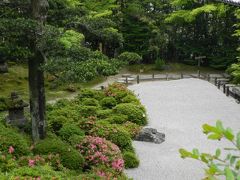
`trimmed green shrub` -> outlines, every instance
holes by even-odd
[[[128,95],[126,96],[122,99],[122,103],[132,103],[141,104],[139,100],[137,99],[135,95]]]
[[[75,149],[66,143],[65,143],[56,137],[54,137],[52,136],[45,139],[36,144],[35,148],[33,150],[35,154],[41,154],[46,155],[50,153],[55,154],[59,154],[61,159],[61,162],[63,166],[69,168],[69,169],[80,170],[82,169],[84,162],[84,160],[80,153]]]
[[[2,126],[1,125],[0,136],[0,152],[3,152],[8,153],[10,147],[12,147],[14,150],[12,154],[15,156],[17,156],[28,155],[30,152],[30,139],[29,139],[23,134],[18,133],[17,130],[13,129],[14,128],[9,128]]]
[[[81,142],[82,142],[82,141],[85,137],[86,136],[78,135],[72,135],[68,140],[69,144],[70,144],[75,147],[75,146]]]
[[[110,109],[116,106],[117,102],[115,98],[113,97],[105,97],[107,98],[103,98],[100,102],[100,103],[103,108],[107,108]]]
[[[0,111],[4,111],[8,110],[7,99],[8,98],[0,97]]]
[[[58,135],[60,136],[62,140],[64,140],[68,142],[70,137],[74,135],[84,136],[86,134],[75,124],[64,124],[62,128],[58,131]]]
[[[114,113],[119,114],[127,115],[128,116],[128,120],[139,125],[145,125],[147,124],[147,120],[145,111],[143,110],[144,108],[139,105],[134,104],[130,103],[123,103],[118,105],[113,109]]]
[[[155,62],[155,68],[158,70],[163,70],[165,65],[165,61],[161,59],[157,59]]]
[[[135,135],[138,135],[142,128],[142,126],[140,126],[134,123],[128,121],[123,124],[122,125],[125,129],[131,136],[132,140],[133,139],[137,136]]]
[[[105,138],[110,141],[117,145],[121,150],[128,150],[132,151],[133,149],[130,135],[124,128],[119,125],[115,124],[110,124],[106,122],[99,122],[101,123],[97,123],[94,128],[91,129],[90,134],[93,136],[97,137],[101,137]]]
[[[107,121],[112,124],[122,124],[128,121],[128,116],[121,114],[114,114],[105,119]]]
[[[83,98],[81,102],[81,104],[85,105],[86,106],[99,106],[99,104],[98,100],[97,100],[93,98]]]
[[[124,62],[127,62],[129,64],[137,64],[141,62],[142,61],[142,57],[136,53],[130,52],[125,52],[121,53],[118,57],[118,59]]]
[[[84,117],[96,116],[97,114],[98,109],[99,111],[99,107],[93,106],[81,106],[78,108],[81,116]]]
[[[107,109],[105,110],[98,110],[97,113],[97,117],[100,119],[104,119],[110,116],[113,112],[111,109]]]
[[[82,89],[77,97],[77,99],[82,100],[84,98],[93,98],[98,100],[102,100],[100,99],[104,98],[104,93],[101,91],[90,89]]]
[[[125,164],[125,168],[135,168],[139,166],[139,160],[136,155],[132,152],[125,151],[124,153],[123,151],[123,157]]]

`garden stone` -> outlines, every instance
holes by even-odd
[[[8,101],[8,110],[9,114],[6,118],[6,123],[11,125],[16,126],[19,128],[23,128],[25,125],[27,120],[25,116],[24,115],[24,108],[28,106],[28,104],[23,101],[16,92],[12,92],[10,97]]]
[[[8,72],[8,68],[7,63],[3,62],[2,63],[0,59],[0,73],[7,73]]]
[[[151,142],[158,144],[159,144],[165,141],[165,134],[159,132],[155,129],[151,128],[145,128],[140,131],[140,132],[135,138],[136,141],[140,141]]]

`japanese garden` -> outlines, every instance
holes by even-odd
[[[233,180],[240,180],[240,10],[240,0],[0,0],[0,180],[131,180],[216,180],[220,179]]]

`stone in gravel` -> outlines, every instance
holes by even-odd
[[[165,141],[165,134],[159,132],[155,129],[151,128],[144,128],[144,130],[143,128],[137,136],[136,136],[135,140],[138,141],[152,142],[158,144],[159,144]]]

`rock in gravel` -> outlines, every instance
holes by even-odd
[[[165,141],[165,134],[158,132],[156,129],[152,128],[145,128],[140,131],[140,132],[135,138],[136,141],[140,141],[151,142],[158,144],[159,144]]]

